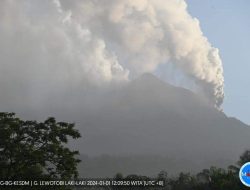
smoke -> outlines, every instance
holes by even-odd
[[[218,49],[212,47],[200,29],[199,22],[196,18],[192,18],[187,11],[187,3],[183,0],[76,0],[72,1],[66,0],[43,1],[33,0],[20,1],[8,0],[1,0],[0,5],[0,78],[1,96],[8,100],[11,96],[18,101],[18,97],[23,97],[30,101],[36,96],[35,102],[41,101],[52,93],[60,93],[66,88],[72,87],[83,88],[89,85],[101,85],[113,82],[122,82],[146,72],[154,73],[161,64],[173,64],[186,75],[194,81],[209,101],[219,107],[223,101],[224,94],[223,89],[223,71]]]

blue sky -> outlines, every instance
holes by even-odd
[[[250,124],[250,50],[249,46],[250,42],[250,1],[248,0],[187,0],[189,13],[193,16],[199,19],[202,30],[212,44],[214,46],[220,49],[220,55],[223,62],[225,81],[225,98],[223,108],[225,113],[230,116],[236,117],[248,124]]]

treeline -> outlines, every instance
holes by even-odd
[[[239,161],[235,165],[231,165],[226,169],[212,167],[209,169],[204,169],[200,172],[195,175],[188,173],[183,173],[181,172],[178,176],[174,177],[170,177],[166,171],[161,171],[156,178],[157,180],[161,180],[165,183],[164,187],[112,187],[112,189],[127,190],[135,190],[139,189],[150,190],[246,190],[250,188],[245,186],[241,182],[239,178],[239,171],[241,166],[246,163],[250,161],[250,151],[245,151],[240,157]],[[123,178],[122,174],[118,174],[113,178],[116,180],[146,180],[151,179],[147,176],[129,175]]]
[[[73,123],[58,122],[53,118],[49,118],[43,122],[31,121],[25,121],[16,117],[14,113],[0,113],[0,182],[4,181],[23,180],[27,179],[32,180],[40,179],[45,180],[70,180],[78,178],[77,166],[80,161],[78,158],[78,151],[70,150],[67,146],[68,140],[80,138],[80,134],[75,128]],[[227,169],[212,167],[209,169],[205,169],[195,175],[188,173],[181,173],[175,177],[170,177],[166,171],[160,172],[155,178],[164,182],[164,187],[132,187],[124,186],[88,187],[79,189],[95,189],[130,190],[142,189],[149,190],[244,190],[248,188],[241,183],[239,177],[239,170],[242,165],[250,161],[250,151],[245,151],[240,157],[238,162],[234,165],[229,166]],[[148,176],[131,175],[125,176],[118,174],[112,179],[117,181],[122,180],[126,181],[151,180]],[[53,187],[26,187],[0,186],[0,189],[22,190],[31,189],[71,189],[68,187],[59,186]]]
[[[170,177],[166,171],[162,171],[153,179],[147,176],[135,175],[130,175],[124,176],[120,173],[116,174],[112,180],[119,181],[131,181],[131,185],[133,181],[148,181],[152,180],[159,181],[163,181],[165,185],[161,187],[151,186],[146,187],[144,186],[119,186],[97,187],[91,187],[93,188],[88,187],[82,188],[85,190],[111,190],[109,189],[116,190],[246,190],[250,188],[245,186],[241,182],[239,178],[239,174],[240,168],[245,163],[250,161],[250,151],[245,151],[240,157],[239,161],[235,165],[231,165],[226,169],[219,168],[215,167],[211,167],[208,169],[204,169],[200,172],[196,174],[184,173],[182,172],[178,175],[174,177]]]

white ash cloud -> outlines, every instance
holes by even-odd
[[[224,95],[223,88],[224,82],[222,65],[218,50],[212,46],[202,32],[197,19],[190,16],[187,10],[187,3],[183,0],[60,0],[19,0],[1,0],[0,5],[0,86],[7,98],[9,92],[15,92],[20,88],[23,96],[30,98],[30,94],[39,93],[44,89],[42,97],[47,96],[56,89],[62,89],[66,86],[84,86],[89,83],[98,85],[115,81],[126,81],[145,72],[154,73],[161,64],[173,64],[186,75],[196,82],[197,86],[201,89],[209,101],[219,107],[223,100]]]

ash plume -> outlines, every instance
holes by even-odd
[[[223,88],[224,83],[222,63],[219,54],[219,50],[211,45],[202,32],[198,20],[190,15],[187,10],[187,3],[183,0],[77,0],[73,1],[65,0],[44,1],[32,0],[21,1],[7,0],[1,0],[0,5],[0,86],[3,92],[2,97],[9,98],[18,92],[18,97],[24,97],[28,102],[32,100],[32,96],[39,96],[40,100],[35,101],[41,101],[52,93],[60,93],[70,86],[100,85],[105,83],[126,81],[145,72],[154,73],[161,64],[173,64],[187,76],[196,82],[198,87],[210,102],[219,108],[222,103],[224,95]]]

